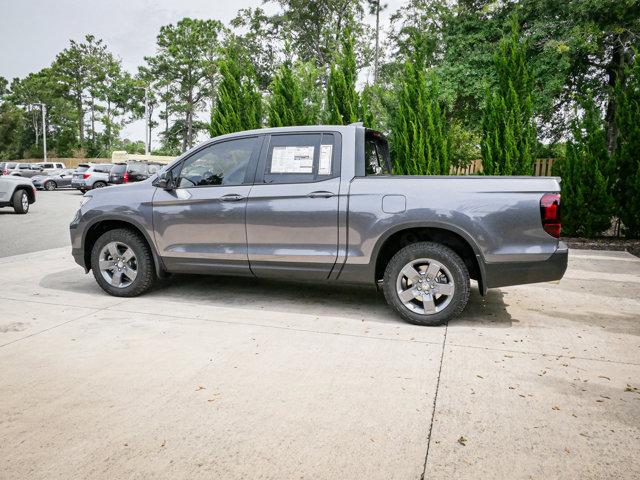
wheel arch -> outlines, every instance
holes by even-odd
[[[27,194],[29,202],[29,204],[33,204],[36,201],[34,189],[29,186],[23,184],[16,186],[16,187],[11,197],[12,199],[16,191],[19,191],[24,190]]]
[[[140,235],[150,249],[152,256],[157,276],[161,278],[166,277],[166,271],[158,254],[154,244],[145,229],[135,221],[129,218],[125,219],[118,217],[102,217],[93,221],[86,229],[82,239],[85,267],[87,271],[90,269],[91,261],[91,252],[95,243],[100,236],[108,231],[120,228],[125,228],[133,231]]]
[[[380,237],[376,243],[372,257],[375,262],[375,268],[374,273],[376,282],[383,278],[386,266],[395,253],[407,245],[421,241],[430,241],[444,245],[450,248],[462,258],[469,271],[470,277],[478,282],[481,294],[486,294],[484,260],[481,250],[468,233],[457,227],[446,224],[436,223],[410,223],[395,226]]]

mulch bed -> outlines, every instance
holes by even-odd
[[[564,237],[560,239],[567,243],[570,248],[582,249],[601,250],[627,251],[640,258],[640,239],[627,239],[612,237],[603,237],[591,239]]]

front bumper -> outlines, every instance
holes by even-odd
[[[559,242],[558,248],[548,259],[543,261],[521,262],[488,263],[484,265],[484,284],[488,288],[494,288],[515,285],[556,281],[562,278],[567,268],[568,260],[568,246],[563,242]]]

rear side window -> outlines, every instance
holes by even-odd
[[[16,163],[14,162],[9,162],[6,164],[6,168],[9,169],[14,169],[16,167]]]
[[[338,174],[337,153],[335,147],[335,135],[328,133],[313,133],[306,134],[272,135],[270,141],[263,176],[263,182],[269,184],[306,183],[332,178]]]

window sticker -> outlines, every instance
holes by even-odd
[[[333,145],[330,144],[326,145],[321,145],[320,150],[319,166],[318,171],[318,175],[330,175],[332,170],[332,153]]]
[[[284,147],[273,147],[270,173],[294,173],[298,174],[313,173],[313,168],[314,146],[288,146]]]

